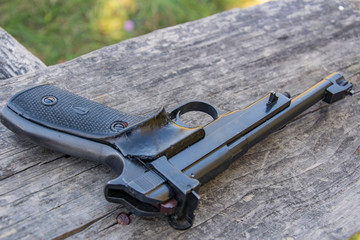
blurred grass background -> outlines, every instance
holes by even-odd
[[[244,8],[265,2],[269,0],[0,0],[0,25],[31,52],[43,61],[46,65],[50,65],[66,61],[99,48],[158,29],[194,20],[236,7]]]

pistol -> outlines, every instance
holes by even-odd
[[[330,104],[345,97],[345,95],[353,94],[352,84],[347,82],[340,73],[333,73],[309,89],[293,98],[286,94],[272,92],[242,110],[225,112],[208,103],[200,101],[190,101],[168,112],[163,107],[154,113],[143,116],[130,115],[78,96],[50,85],[40,85],[22,91],[11,97],[1,113],[1,121],[7,128],[41,146],[66,154],[105,164],[118,174],[118,177],[108,182],[103,190],[107,201],[122,204],[132,213],[139,216],[148,216],[167,215],[169,224],[176,229],[183,230],[193,226],[194,212],[200,199],[197,193],[200,186],[213,178],[228,167],[230,163],[246,153],[248,149],[272,133],[283,127],[292,119],[319,101],[322,100]],[[213,119],[204,126],[192,127],[185,123],[180,116],[191,111],[203,112]]]

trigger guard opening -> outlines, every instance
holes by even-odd
[[[172,110],[169,114],[170,119],[174,120],[176,124],[182,125],[186,125],[181,121],[180,116],[188,112],[195,111],[202,112],[207,114],[213,118],[213,120],[216,120],[221,113],[220,111],[210,104],[205,102],[199,101],[192,101],[184,104]]]

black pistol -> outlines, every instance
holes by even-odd
[[[195,210],[200,199],[197,193],[200,186],[213,178],[228,167],[232,161],[246,153],[248,149],[272,133],[283,127],[292,119],[320,100],[332,103],[345,97],[345,95],[353,93],[352,84],[347,82],[340,73],[333,73],[303,93],[293,98],[286,94],[272,92],[242,110],[227,112],[222,111],[206,102],[192,101],[184,104],[168,112],[163,107],[151,115],[141,116],[129,115],[49,85],[41,85],[24,90],[11,97],[1,114],[1,122],[12,131],[42,146],[56,151],[105,164],[118,174],[117,178],[108,182],[104,190],[105,197],[108,201],[123,204],[131,212],[140,216],[168,215],[169,222],[172,227],[183,230],[192,226]],[[181,115],[191,111],[199,111],[210,115],[213,120],[202,127],[190,127],[181,120]]]

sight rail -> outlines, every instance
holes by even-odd
[[[109,181],[104,190],[107,201],[123,204],[132,212],[140,216],[168,215],[170,225],[177,229],[186,229],[192,226],[195,210],[200,199],[197,193],[200,186],[213,178],[228,167],[230,163],[248,151],[248,149],[275,131],[284,126],[295,117],[322,99],[330,104],[345,97],[345,95],[353,93],[352,84],[347,82],[340,73],[333,73],[308,90],[293,98],[284,94],[272,92],[244,109],[238,111],[224,112],[207,103],[199,101],[191,101],[180,106],[167,113],[163,107],[151,115],[143,116],[134,116],[110,108],[49,85],[43,85],[24,90],[14,95],[8,102],[1,114],[1,122],[12,131],[40,145],[63,153],[106,164],[119,175],[116,179]],[[202,127],[190,127],[183,123],[181,116],[190,111],[199,111],[210,115],[214,120]]]

